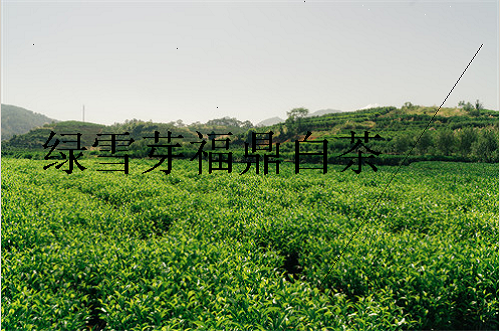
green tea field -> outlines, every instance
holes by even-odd
[[[232,173],[216,172],[199,174],[197,161],[174,161],[172,173],[167,175],[159,171],[141,173],[155,164],[155,160],[131,160],[130,174],[96,171],[98,160],[84,159],[85,171],[76,170],[70,175],[53,167],[43,170],[48,161],[2,158],[1,288],[2,330],[379,330],[494,330],[499,328],[499,223],[499,164],[473,163],[416,162],[402,168],[381,197],[397,166],[380,166],[377,173],[366,167],[359,175],[332,165],[324,175],[318,170],[302,170],[295,175],[293,163],[282,163],[279,174],[239,174],[245,166],[238,164]]]

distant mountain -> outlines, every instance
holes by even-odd
[[[269,118],[257,123],[256,126],[257,127],[271,126],[277,124],[281,122],[285,122],[285,120],[279,117],[271,117],[273,118]],[[321,116],[327,114],[335,113],[339,113],[343,111],[339,110],[331,109],[322,109],[324,110],[319,110],[308,114],[306,117]]]
[[[283,122],[286,120],[279,118],[281,117],[273,117],[264,120],[256,124],[256,127],[260,127],[269,126],[277,124],[281,122]]]
[[[25,134],[34,128],[57,121],[46,116],[17,106],[1,104],[1,140],[7,140],[11,138],[15,135]]]
[[[323,110],[319,110],[308,114],[307,117],[320,116],[327,114],[334,113],[338,113],[342,112],[341,110],[329,109],[325,109]]]
[[[374,108],[381,107],[378,103],[373,103],[375,104],[369,104],[364,107],[358,109],[361,110],[362,110]]]

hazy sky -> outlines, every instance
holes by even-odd
[[[286,112],[295,107],[305,107],[312,111],[328,108],[353,111],[371,104],[400,106],[407,101],[422,105],[440,105],[481,44],[485,44],[444,106],[455,106],[461,100],[473,101],[479,98],[488,109],[499,109],[498,1],[431,1],[400,1],[394,2],[301,0],[265,2],[212,2],[67,1],[51,2],[2,1],[1,90],[2,103],[17,105],[59,120],[81,120],[82,105],[86,104],[86,121],[107,124],[134,118],[165,122],[181,119],[186,123],[228,116],[255,122],[274,116],[286,117]]]

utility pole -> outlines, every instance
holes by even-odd
[[[85,122],[85,105],[83,105],[82,118],[83,116],[83,122]]]

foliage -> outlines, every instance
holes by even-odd
[[[498,131],[490,130],[482,130],[481,133],[475,142],[473,143],[472,148],[473,153],[483,162],[498,162],[499,146],[499,140]]]
[[[419,140],[415,142],[416,144],[417,150],[422,154],[426,154],[429,150],[430,147],[433,146],[434,142],[433,140],[434,140],[429,132],[424,132],[421,136]]]
[[[472,116],[478,116],[481,114],[481,110],[484,110],[483,104],[481,103],[479,99],[477,99],[473,105],[471,102],[460,101],[458,104],[459,107],[464,107],[462,108]]]
[[[298,107],[287,122],[268,127],[258,128],[258,132],[274,132],[273,139],[274,143],[280,143],[280,150],[284,159],[293,160],[294,144],[295,140],[302,140],[307,131],[313,132],[308,141],[327,139],[329,154],[333,159],[350,148],[349,140],[340,137],[349,137],[353,130],[358,136],[367,131],[372,135],[379,134],[385,140],[372,142],[369,146],[383,154],[396,155],[404,155],[412,148],[412,156],[417,156],[422,160],[432,159],[439,160],[498,162],[498,152],[495,157],[494,146],[490,144],[476,144],[474,150],[472,144],[482,135],[484,130],[491,130],[498,135],[498,112],[484,109],[473,109],[476,115],[459,108],[440,108],[417,106],[408,104],[401,109],[390,107],[381,107],[350,112],[334,113],[313,117],[300,117],[307,109]],[[152,137],[157,130],[164,138],[169,130],[174,136],[183,135],[183,140],[173,140],[180,143],[181,147],[175,151],[191,158],[200,146],[189,142],[200,142],[197,131],[202,133],[206,140],[209,133],[224,134],[230,132],[230,150],[236,159],[241,160],[244,150],[244,143],[249,141],[250,128],[243,122],[228,117],[221,119],[213,120],[204,124],[198,123],[183,125],[178,122],[160,123],[146,122],[135,119],[110,126],[104,126],[73,121],[62,122],[40,128],[2,143],[2,156],[21,156],[30,154],[34,158],[39,158],[39,153],[51,130],[57,133],[80,132],[87,148],[91,146],[97,133],[120,133],[128,132],[135,141],[129,148],[129,157],[140,158],[147,157],[151,150],[152,138],[144,139],[144,137]],[[421,141],[414,149],[416,140],[425,128],[426,132]],[[485,152],[481,150],[482,146],[489,146],[494,148]],[[383,159],[391,162],[395,159]],[[89,154],[97,154],[96,150]]]
[[[458,137],[457,141],[458,149],[459,153],[463,156],[466,156],[471,154],[473,145],[477,139],[477,134],[473,128],[471,127],[466,127],[464,128],[458,132]]]
[[[408,151],[409,148],[411,148],[410,144],[412,139],[412,138],[407,135],[400,135],[395,138],[393,145],[394,145],[394,151],[398,154],[402,154]]]
[[[477,110],[482,110],[484,109],[483,104],[478,100],[480,99],[477,99],[474,105],[474,108]]]
[[[295,108],[287,112],[288,120],[289,118],[292,122],[299,118],[302,118],[307,116],[309,112],[309,110],[305,108],[301,107],[297,108]]]
[[[400,108],[403,110],[411,110],[415,109],[419,107],[418,105],[414,105],[410,102],[405,102],[403,106]]]
[[[304,119],[308,115],[309,111],[308,109],[301,107],[299,108],[295,108],[287,112],[287,118],[285,122],[287,129],[287,136],[292,137],[301,134],[304,128],[302,124]]]
[[[455,140],[453,132],[450,130],[444,130],[440,132],[439,133],[437,137],[437,147],[441,154],[446,156],[450,155],[455,148]]]
[[[200,329],[235,330],[305,330],[498,329],[498,164],[477,164],[422,162],[403,167],[372,212],[368,212],[396,169],[382,166],[378,172],[366,171],[357,176],[351,171],[339,172],[342,166],[333,164],[326,175],[308,169],[294,175],[293,165],[283,164],[278,175],[238,175],[245,165],[237,165],[234,173],[197,174],[197,163],[174,161],[172,174],[167,176],[159,171],[141,174],[157,162],[150,160],[132,160],[130,175],[97,172],[99,159],[81,161],[90,169],[70,175],[53,168],[42,170],[47,161],[2,159],[2,330],[84,330],[177,330]],[[480,140],[489,141],[489,133],[483,133]]]
[[[223,118],[210,120],[205,124],[208,125],[219,126],[234,127],[248,129],[253,127],[253,124],[249,121],[248,120],[243,122],[235,118],[225,117]]]

